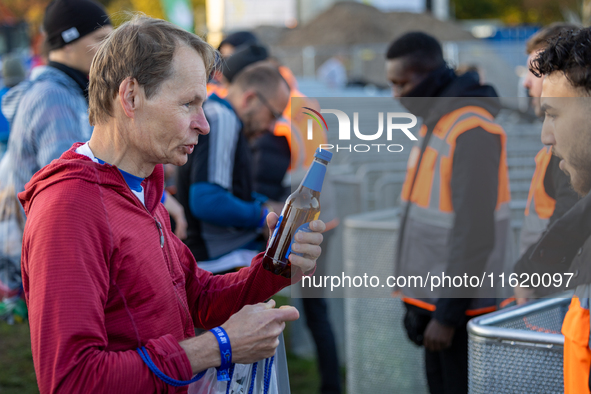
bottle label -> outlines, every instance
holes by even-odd
[[[281,224],[284,217],[282,214],[279,218],[277,223],[275,227],[271,238],[269,242],[269,244],[270,246],[273,242],[276,236]]]
[[[285,259],[288,259],[289,256],[292,251],[292,245],[294,244],[295,240],[295,233],[296,235],[298,231],[306,232],[308,233],[313,231],[309,228],[309,223],[304,223],[304,224],[297,228],[295,232],[285,256]],[[293,253],[299,256],[303,256],[302,255],[301,253],[297,253]]]
[[[303,186],[315,191],[321,192],[324,179],[327,169],[325,165],[318,162],[314,161],[302,183]]]

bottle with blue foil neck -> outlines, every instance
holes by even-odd
[[[309,222],[318,219],[320,212],[320,195],[328,164],[332,157],[332,153],[318,148],[314,156],[314,160],[303,180],[297,189],[287,199],[268,245],[263,261],[263,267],[271,272],[288,278],[292,276],[291,264],[288,259],[291,252],[291,248],[297,231],[309,232]]]

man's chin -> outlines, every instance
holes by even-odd
[[[187,154],[183,154],[182,156],[177,159],[175,163],[171,163],[177,166],[181,166],[187,163],[188,159],[188,155]]]
[[[573,189],[578,195],[582,197],[588,195],[591,190],[591,173],[587,174],[583,178],[575,176],[575,177],[571,176],[567,171],[567,175],[569,175],[571,180],[571,185]]]
[[[179,152],[171,158],[167,162],[162,164],[171,164],[177,166],[181,166],[187,163],[188,159],[188,154]]]

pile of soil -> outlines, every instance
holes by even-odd
[[[276,26],[261,25],[251,30],[260,41],[266,45],[271,46],[279,45],[284,38],[286,34],[291,30],[289,28]]]
[[[437,20],[429,14],[420,14],[404,12],[396,12],[384,13],[374,7],[354,2],[338,2],[304,26],[287,31],[279,45],[292,46],[348,45],[374,43],[387,43],[409,31],[422,31],[431,35],[442,41],[458,41],[475,39],[470,33],[463,30],[455,23]]]

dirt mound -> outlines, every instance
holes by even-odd
[[[290,29],[284,27],[261,25],[251,30],[260,41],[266,45],[271,46],[278,45],[282,41],[286,34]]]
[[[453,23],[440,21],[427,14],[403,13],[394,12],[384,13],[373,7],[359,3],[351,2],[338,2],[304,26],[287,31],[280,45],[295,46],[346,45],[389,42],[403,34],[409,31],[423,31],[436,37],[442,41],[453,41],[474,39],[472,35]]]
[[[428,14],[422,14],[402,12],[393,12],[385,14],[392,29],[393,34],[391,38],[392,40],[410,31],[422,31],[435,37],[440,41],[458,41],[471,40],[475,39],[471,33],[464,30],[458,25],[452,22],[439,20]]]

